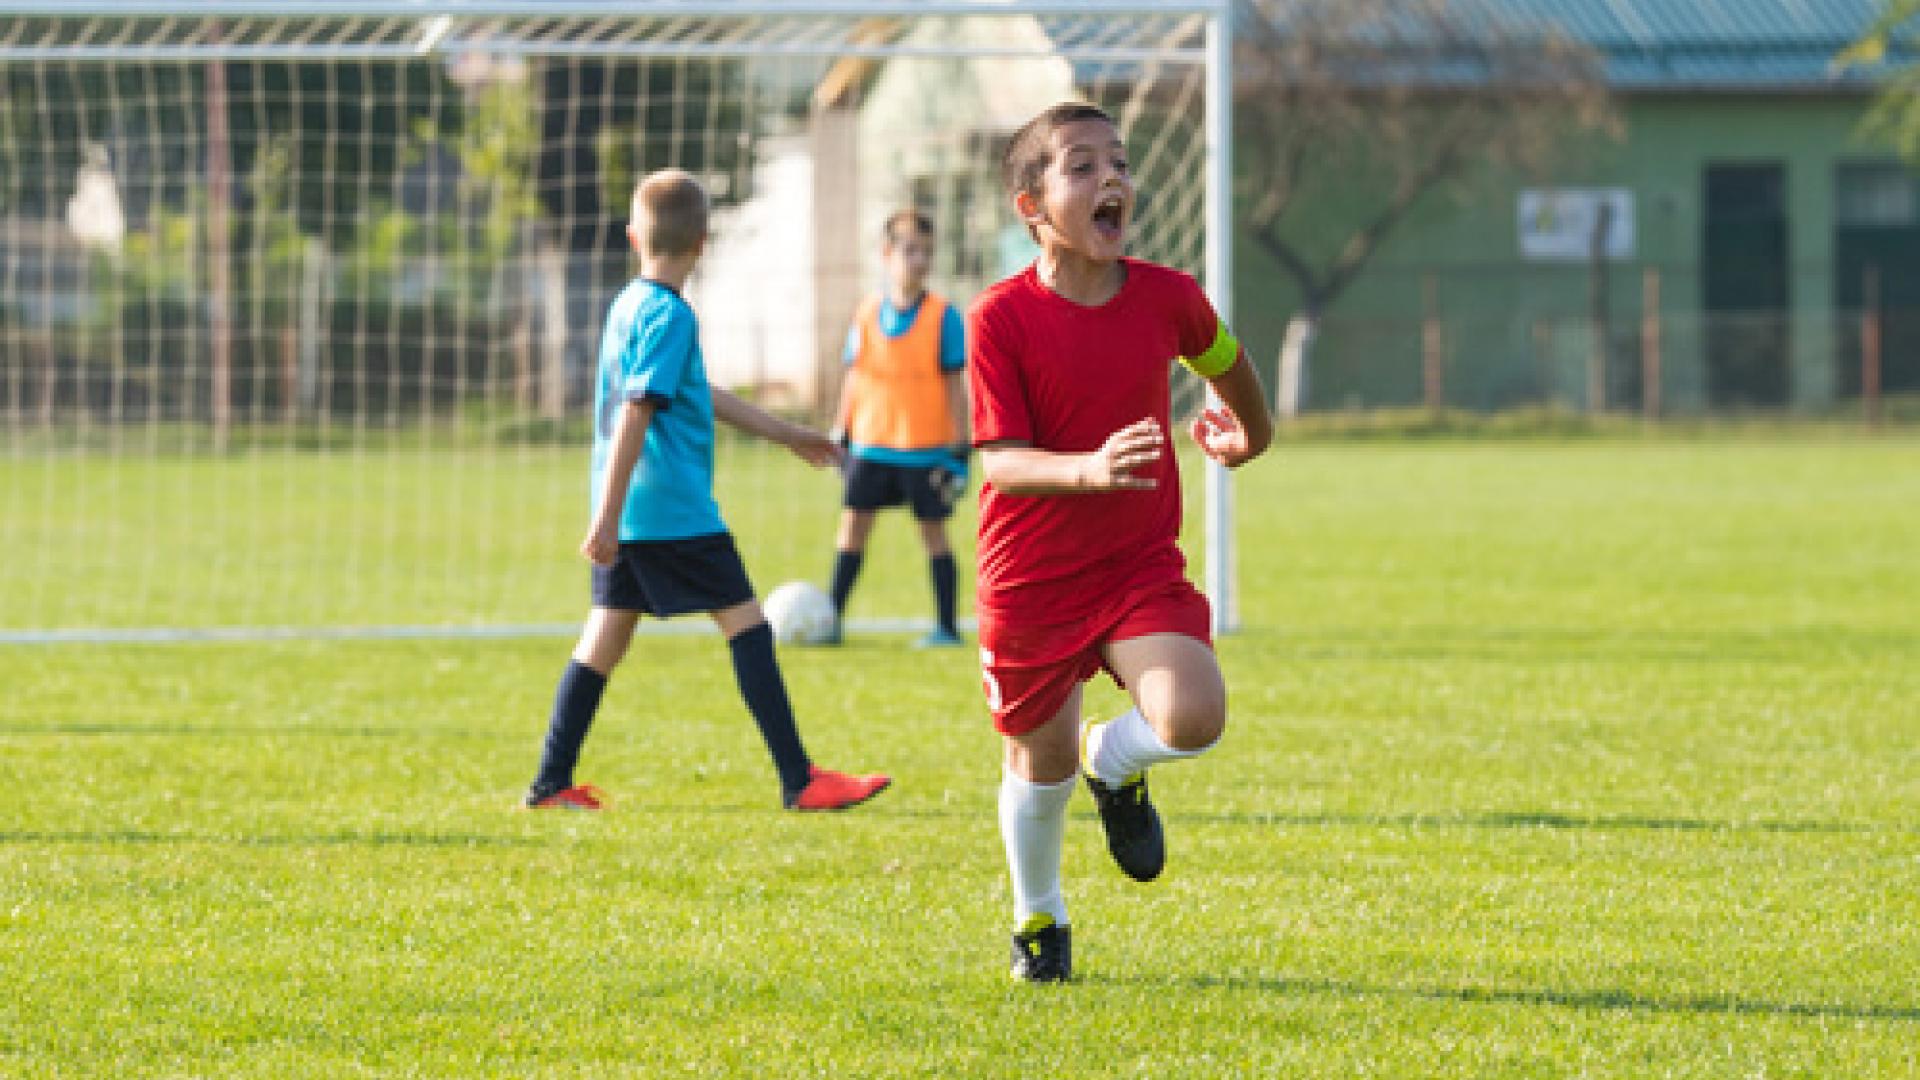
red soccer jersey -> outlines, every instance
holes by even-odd
[[[972,434],[976,445],[1014,439],[1048,451],[1081,453],[1096,450],[1118,429],[1151,415],[1171,436],[1169,372],[1179,357],[1200,355],[1214,342],[1219,318],[1195,281],[1184,272],[1125,258],[1126,279],[1114,298],[1096,307],[1081,306],[1048,290],[1032,267],[983,291],[968,313]],[[1160,460],[1136,473],[1157,480],[1153,489],[1082,495],[1013,496],[982,486],[978,552],[978,607],[985,621],[1064,624],[1089,611],[1112,587],[1154,576],[1181,576],[1185,561],[1176,543],[1181,520],[1179,477],[1170,437]]]

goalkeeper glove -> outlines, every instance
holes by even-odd
[[[948,458],[932,468],[928,478],[946,503],[950,506],[958,502],[966,492],[969,473],[968,448],[960,444],[949,449]]]

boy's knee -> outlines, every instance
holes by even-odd
[[[573,655],[574,660],[604,675],[609,673],[625,658],[631,640],[616,634],[604,634],[584,636],[576,645]]]
[[[1184,697],[1166,703],[1159,717],[1147,712],[1147,718],[1162,740],[1171,749],[1185,753],[1197,753],[1212,747],[1222,736],[1227,721],[1224,697],[1209,694]]]
[[[1203,715],[1193,715],[1172,726],[1165,739],[1171,749],[1187,753],[1198,753],[1209,749],[1217,743],[1224,733],[1225,723],[1224,710]]]
[[[710,612],[710,617],[724,638],[729,641],[766,623],[764,614],[757,600],[751,599],[735,606]]]
[[[629,642],[617,638],[600,637],[581,640],[572,654],[573,660],[603,676],[610,676],[624,658],[628,650]]]

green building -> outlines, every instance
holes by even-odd
[[[1889,151],[1860,134],[1876,86],[1873,72],[1837,71],[1834,59],[1872,22],[1880,6],[1871,0],[1496,0],[1514,26],[1562,32],[1596,52],[1621,121],[1619,135],[1582,138],[1548,176],[1491,178],[1465,196],[1431,197],[1392,233],[1365,272],[1326,312],[1306,372],[1305,409],[1406,406],[1430,402],[1428,376],[1438,361],[1439,391],[1448,406],[1481,410],[1547,402],[1680,414],[1745,408],[1824,412],[1861,395],[1865,297],[1879,296],[1882,385],[1887,392],[1920,391],[1920,183]],[[1249,242],[1236,243],[1235,323],[1270,371],[1300,301],[1291,279]]]

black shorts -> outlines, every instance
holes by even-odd
[[[592,603],[596,607],[635,612],[662,618],[685,614],[711,612],[729,608],[754,598],[754,593],[744,565],[729,533],[672,540],[621,543],[618,560],[610,567],[595,565],[591,572]]]
[[[954,506],[949,497],[950,487],[945,481],[946,473],[941,466],[913,466],[892,464],[863,458],[856,454],[847,458],[843,507],[858,511],[874,511],[898,505],[910,505],[914,518],[923,521],[944,521],[952,515]]]

